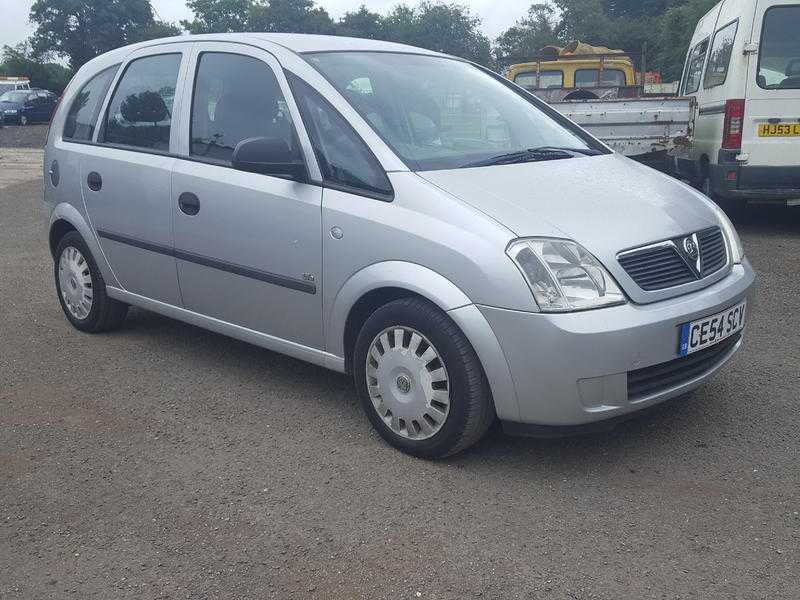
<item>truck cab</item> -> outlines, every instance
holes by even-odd
[[[573,42],[565,47],[547,46],[541,50],[539,56],[509,66],[506,72],[506,77],[521,87],[526,89],[547,102],[558,102],[564,100],[586,100],[620,98],[631,98],[639,95],[634,64],[631,58],[621,50],[613,50],[603,47],[597,47],[579,42]]]
[[[796,0],[723,0],[711,9],[698,23],[688,50],[680,88],[681,94],[697,98],[693,142],[676,156],[676,168],[679,175],[702,187],[707,194],[732,206],[754,201],[800,204],[800,35],[800,3]]]

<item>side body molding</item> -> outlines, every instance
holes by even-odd
[[[48,235],[56,221],[61,220],[68,222],[75,228],[82,237],[88,246],[97,263],[103,278],[107,285],[117,287],[121,287],[115,275],[108,262],[95,234],[84,215],[72,204],[65,202],[61,202],[54,207],[51,212],[47,231]]]
[[[344,343],[347,318],[351,309],[361,297],[373,290],[391,287],[405,289],[426,298],[448,313],[468,338],[482,363],[492,392],[497,413],[501,419],[514,420],[519,418],[519,410],[512,377],[500,345],[486,320],[463,291],[439,273],[418,264],[400,261],[386,261],[370,265],[357,272],[348,279],[329,303],[325,302],[327,318],[325,334],[329,368],[344,372]]]

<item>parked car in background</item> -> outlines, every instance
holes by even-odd
[[[56,294],[68,321],[80,331],[99,332],[120,326],[132,304],[351,375],[364,411],[382,437],[405,452],[426,457],[446,456],[476,443],[498,417],[512,434],[558,435],[613,424],[616,419],[695,389],[720,369],[740,348],[754,276],[732,224],[716,205],[692,187],[619,155],[538,99],[497,74],[461,59],[400,44],[342,37],[283,34],[214,34],[156,40],[108,52],[84,65],[70,83],[51,126],[45,149],[45,198]]]
[[[58,96],[50,91],[36,89],[29,90],[12,90],[0,95],[0,112],[3,116],[4,124],[13,124],[26,125],[41,122],[49,122],[58,101]]]
[[[692,181],[720,202],[736,206],[750,200],[800,204],[800,4],[795,0],[725,0],[712,8],[698,23],[688,51],[680,89],[681,94],[697,98],[694,132],[690,143],[676,152],[676,165],[679,176]]]

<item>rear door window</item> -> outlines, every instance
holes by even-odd
[[[293,156],[301,154],[289,111],[277,80],[271,68],[263,62],[253,57],[229,53],[205,52],[200,56],[195,83],[192,108],[190,155],[217,161],[230,162],[236,145],[244,139],[256,137],[278,138],[285,141]]]
[[[81,89],[72,101],[67,115],[62,137],[71,140],[90,141],[93,137],[95,128],[103,102],[119,65],[115,65],[102,71],[89,80]]]
[[[725,82],[727,74],[738,25],[738,19],[726,25],[717,31],[714,37],[705,73],[704,84],[705,89],[721,85]]]
[[[703,68],[708,47],[708,37],[700,42],[691,50],[686,67],[686,73],[683,88],[683,93],[688,94],[695,93],[699,89]]]
[[[763,89],[800,89],[800,4],[789,6],[773,6],[765,12],[762,29],[757,78],[757,84]]]
[[[106,117],[104,140],[107,143],[168,152],[172,119],[172,108],[181,61],[181,54],[176,53],[144,57],[131,62],[126,69],[111,99]]]

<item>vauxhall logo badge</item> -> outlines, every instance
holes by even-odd
[[[701,263],[698,239],[696,234],[693,234],[682,239],[679,247],[681,248],[684,260],[694,273],[696,277],[701,278]]]

